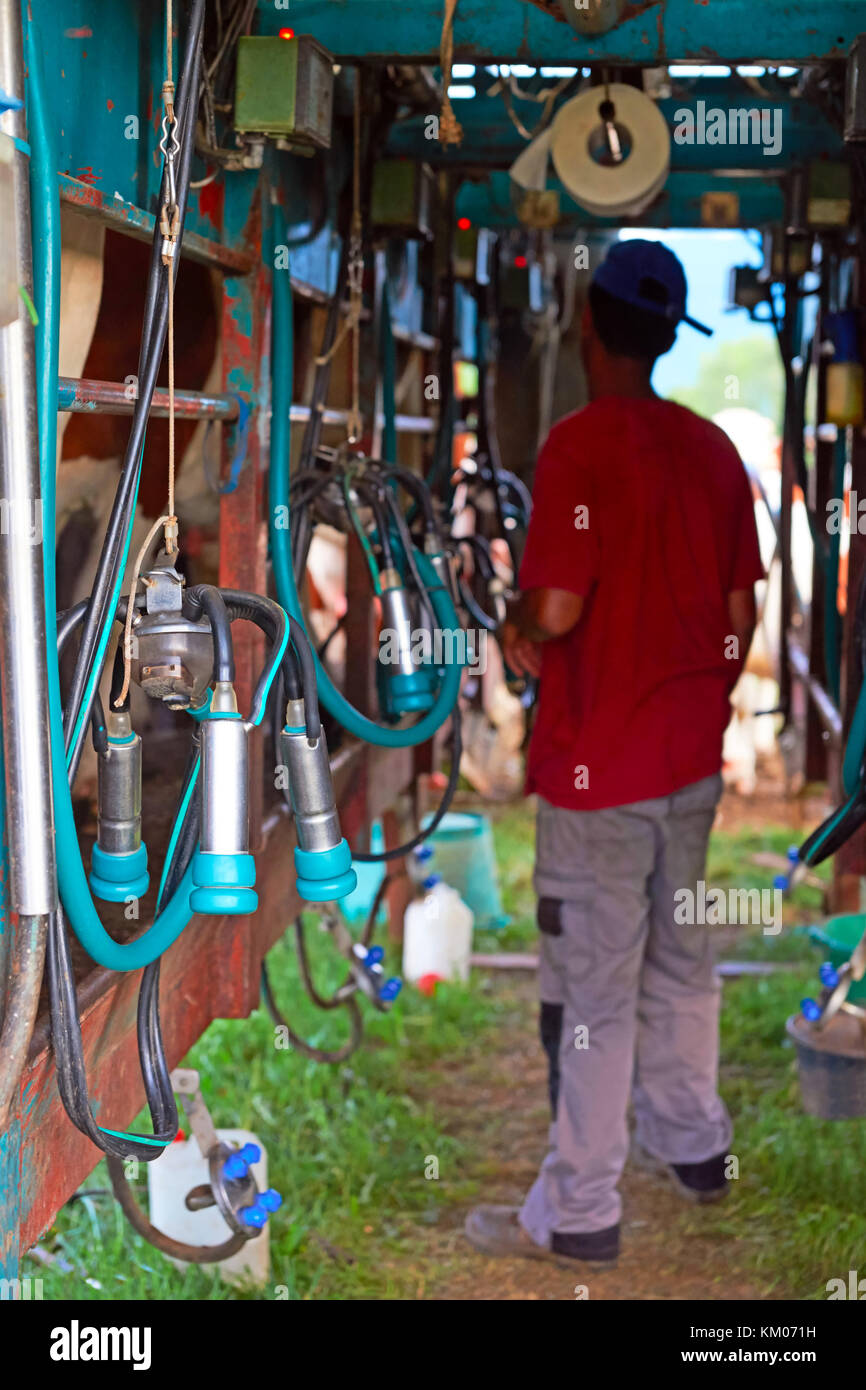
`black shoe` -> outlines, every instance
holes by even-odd
[[[730,1185],[726,1175],[727,1154],[720,1154],[698,1163],[686,1164],[667,1164],[633,1141],[631,1155],[632,1162],[639,1168],[655,1177],[675,1186],[680,1193],[696,1203],[705,1204],[722,1200],[727,1194]]]
[[[518,1207],[483,1203],[468,1213],[463,1231],[469,1242],[476,1249],[489,1256],[522,1257],[551,1262],[563,1268],[576,1268],[582,1263],[594,1272],[615,1266],[619,1243],[619,1225],[594,1234],[553,1233],[549,1245],[537,1245],[520,1223]]]
[[[601,1267],[612,1267],[618,1259],[620,1243],[620,1225],[616,1224],[601,1231],[590,1233],[554,1232],[551,1237],[551,1249],[554,1254]]]
[[[710,1203],[723,1199],[728,1193],[728,1179],[726,1173],[728,1155],[723,1153],[698,1163],[670,1165],[670,1169],[679,1186],[698,1203]]]

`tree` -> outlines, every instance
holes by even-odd
[[[769,335],[755,333],[747,337],[722,342],[702,355],[697,378],[693,383],[676,388],[670,392],[670,398],[710,418],[722,410],[736,406],[752,409],[773,420],[781,431],[783,421],[784,375],[776,343]]]

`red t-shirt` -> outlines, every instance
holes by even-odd
[[[557,588],[585,596],[584,614],[568,635],[543,644],[539,705],[529,755],[527,791],[536,791],[555,805],[573,809],[598,809],[666,795],[720,770],[723,733],[728,723],[732,641],[726,596],[763,578],[750,484],[735,447],[721,429],[683,407],[663,400],[606,397],[556,423],[539,457],[533,494],[533,512],[520,574],[520,589]]]

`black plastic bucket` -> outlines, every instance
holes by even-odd
[[[807,1114],[823,1119],[846,1119],[866,1116],[866,1046],[862,1029],[855,1017],[838,1013],[823,1030],[815,1032],[799,1014],[787,1020],[786,1031],[796,1046],[802,1102]]]

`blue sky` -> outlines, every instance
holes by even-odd
[[[745,309],[727,313],[729,273],[731,266],[745,264],[761,265],[762,255],[755,238],[742,231],[697,230],[691,231],[629,230],[620,234],[628,238],[637,236],[662,241],[681,259],[689,285],[689,313],[714,330],[714,337],[707,338],[685,325],[680,328],[675,348],[660,360],[653,375],[654,388],[664,397],[675,387],[691,384],[696,380],[703,356],[713,352],[719,341],[740,340],[753,334],[767,335],[772,329],[751,322]]]

